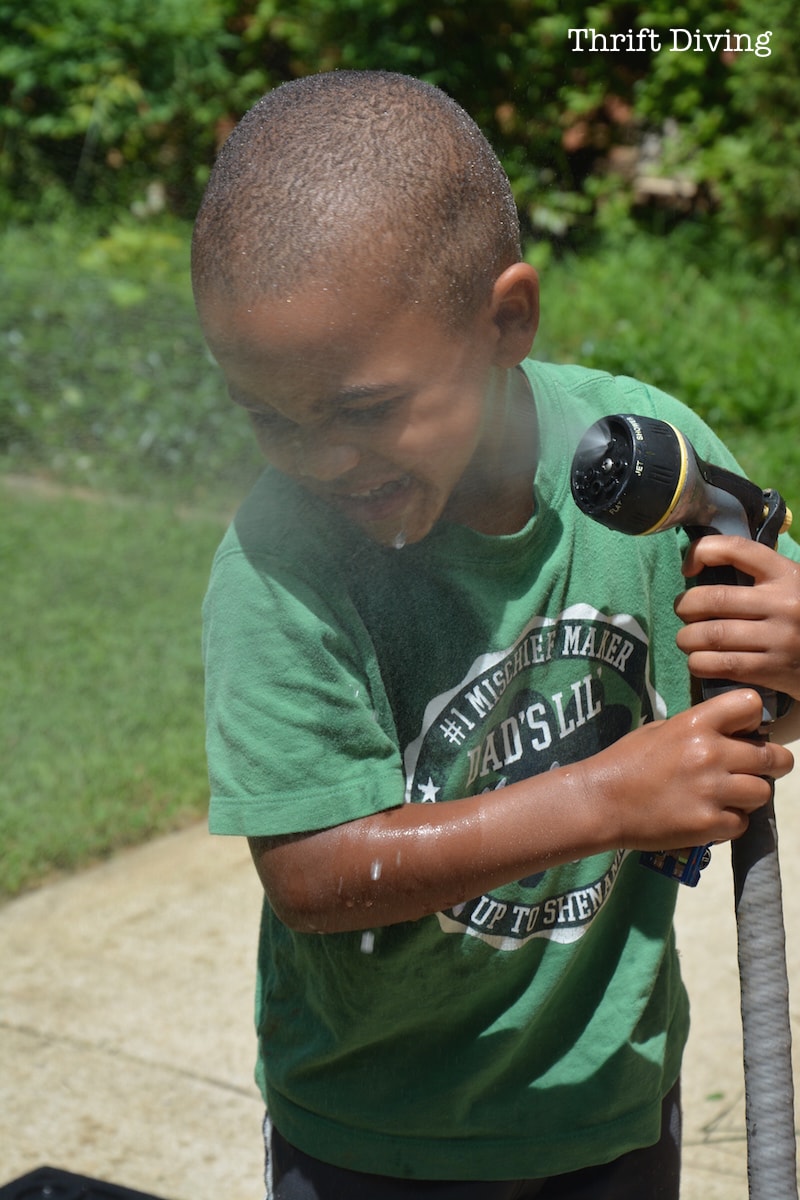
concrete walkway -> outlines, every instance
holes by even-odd
[[[263,1107],[253,1085],[252,984],[261,892],[244,842],[210,838],[201,825],[117,856],[107,863],[30,893],[0,909],[0,1185],[45,1164],[174,1200],[262,1200],[260,1128]],[[679,941],[695,1019],[684,1073],[685,1146],[683,1200],[747,1200],[744,1096],[735,937],[729,853],[720,846],[697,889],[682,889],[678,919]],[[800,882],[795,865],[800,858],[800,752],[797,771],[777,790],[793,1018],[800,1016]]]

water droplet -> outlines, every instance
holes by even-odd
[[[382,864],[380,860],[376,860],[371,863],[370,874],[372,880],[376,881],[380,878],[382,870]]]
[[[406,537],[405,532],[401,531],[396,534],[392,544],[395,549],[400,550],[406,545]]]
[[[361,948],[362,953],[371,954],[374,948],[375,936],[373,931],[367,930],[362,933],[360,949]]]

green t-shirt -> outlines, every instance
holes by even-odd
[[[705,459],[736,468],[729,454],[699,420],[676,401],[639,383],[577,368],[527,362],[540,448],[533,518],[521,532],[496,538],[441,521],[423,542],[397,550],[377,545],[280,474],[267,469],[238,513],[215,559],[203,617],[212,832],[264,836],[327,827],[407,802],[436,803],[502,786],[592,754],[640,723],[675,713],[689,704],[685,659],[675,646],[674,596],[682,589],[680,537],[672,532],[639,539],[606,530],[580,513],[569,495],[569,470],[577,441],[592,422],[615,411],[657,416],[679,426]],[[610,1160],[659,1136],[660,1101],[679,1073],[689,1014],[671,931],[676,885],[640,866],[637,854],[610,852],[532,875],[441,914],[369,932],[309,936],[286,929],[265,902],[258,962],[259,1081],[275,1125],[300,1149],[343,1167],[411,1178],[491,1179],[544,1176]]]

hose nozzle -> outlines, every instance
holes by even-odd
[[[682,524],[693,538],[711,532],[730,534],[756,539],[765,519],[765,495],[756,485],[739,475],[701,460],[683,434],[672,425],[661,420],[621,413],[604,419],[592,426],[581,440],[573,460],[571,483],[574,499],[583,512],[610,528],[630,534],[645,535]]]

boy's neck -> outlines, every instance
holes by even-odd
[[[466,526],[484,534],[496,536],[511,534],[523,529],[534,512],[533,484],[538,458],[537,424],[534,399],[527,377],[520,367],[507,372],[497,401],[492,407],[487,435],[445,509],[444,516],[448,521]]]

